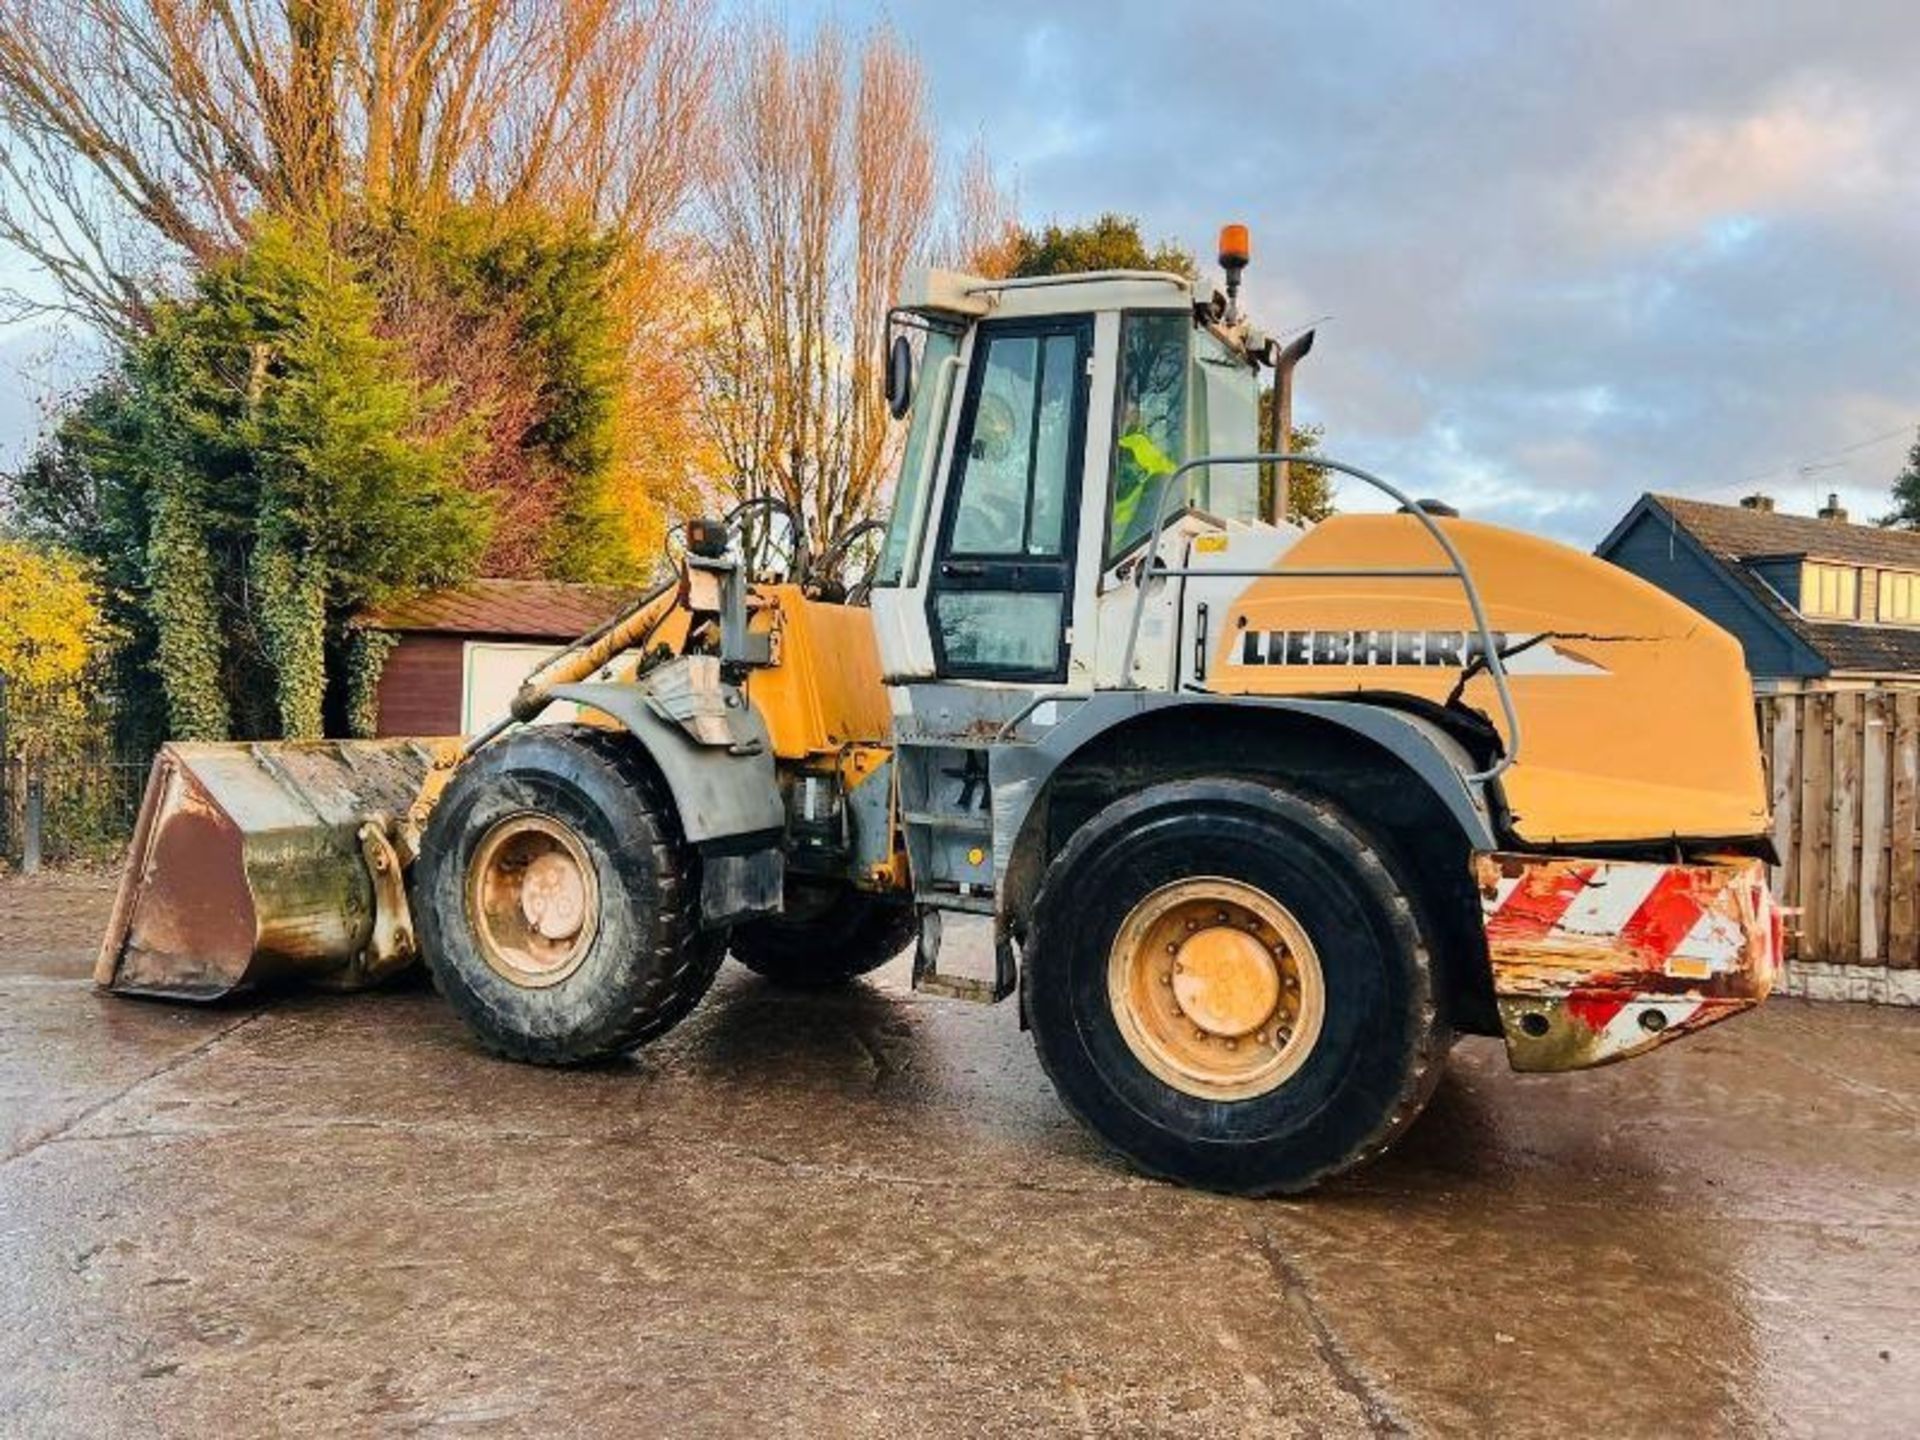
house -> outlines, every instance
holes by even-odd
[[[428,592],[361,614],[357,623],[362,628],[391,633],[398,640],[386,658],[377,689],[377,733],[382,736],[432,736],[476,733],[504,715],[523,678],[559,648],[610,619],[635,597],[627,588],[484,578],[456,587]],[[572,707],[555,707],[549,718],[565,719]]]
[[[1920,682],[1920,533],[1854,524],[1833,495],[1815,517],[1782,513],[1767,496],[1753,495],[1734,506],[1648,493],[1642,497],[1597,548],[1596,554],[1675,595],[1740,639],[1758,693],[1855,688]]]
[[[1851,523],[1835,496],[1814,517],[1780,513],[1764,495],[1727,505],[1645,494],[1598,547],[1597,554],[1670,592],[1738,638],[1755,682],[1757,719],[1774,817],[1774,892],[1788,915],[1786,994],[1920,1005],[1920,534]]]

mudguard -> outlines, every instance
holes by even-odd
[[[1277,699],[1143,691],[1119,691],[1055,697],[1041,703],[1016,729],[1027,743],[997,746],[992,753],[991,768],[995,875],[1008,874],[1031,807],[1055,771],[1091,741],[1119,725],[1155,711],[1177,708],[1246,709],[1305,714],[1348,730],[1385,750],[1435,793],[1475,850],[1495,849],[1495,835],[1484,788],[1466,778],[1475,767],[1462,748],[1440,728],[1416,716],[1361,702],[1313,699]],[[1049,706],[1059,714],[1047,724]]]
[[[764,722],[743,700],[729,722],[735,734],[722,744],[696,740],[685,726],[661,716],[644,686],[589,683],[556,688],[552,698],[606,714],[630,732],[657,766],[673,798],[687,840],[701,845],[737,837],[783,831],[786,816],[776,777],[773,753]]]
[[[702,918],[713,927],[779,911],[783,904],[785,807],[777,781],[773,751],[765,723],[737,689],[682,666],[707,657],[687,657],[661,668],[669,673],[637,685],[589,683],[555,688],[551,698],[600,712],[621,724],[647,752],[670,792],[686,838],[702,852]]]

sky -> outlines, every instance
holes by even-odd
[[[844,0],[827,10],[851,27],[886,18],[921,52],[948,148],[982,136],[1032,222],[1122,210],[1209,260],[1218,224],[1239,219],[1253,227],[1255,258],[1246,286],[1255,318],[1276,333],[1320,319],[1316,349],[1299,371],[1299,414],[1326,427],[1325,450],[1475,514],[1591,546],[1649,488],[1727,502],[1763,489],[1785,509],[1810,512],[1834,490],[1857,518],[1878,518],[1920,422],[1920,23],[1913,0],[1722,4],[1493,0],[1464,4],[1117,3],[1113,0],[909,0],[873,7]],[[789,5],[789,21],[804,25],[817,7]]]
[[[1326,427],[1326,451],[1482,517],[1593,545],[1646,489],[1730,502],[1757,489],[1804,513],[1836,490],[1857,519],[1878,517],[1920,421],[1920,27],[1912,0],[1732,4],[1493,0],[1467,4],[1290,4],[1275,0],[1212,0],[1204,5],[1106,0],[787,0],[781,10],[796,29],[828,14],[854,29],[884,19],[914,44],[928,69],[937,124],[950,155],[983,138],[1030,222],[1082,220],[1109,209],[1137,215],[1150,238],[1176,238],[1207,260],[1220,222],[1248,222],[1257,252],[1246,285],[1255,318],[1276,333],[1318,321],[1318,344],[1299,372],[1299,416]],[[88,350],[76,336],[0,328],[0,464],[19,455],[38,424],[37,397],[85,368]],[[0,283],[36,283],[0,257]]]

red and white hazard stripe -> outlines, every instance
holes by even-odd
[[[1479,857],[1484,922],[1496,995],[1521,1028],[1509,1028],[1509,1047],[1517,1065],[1568,1068],[1622,1057],[1748,1008],[1769,993],[1781,950],[1781,915],[1771,896],[1762,862],[1744,859],[1693,865],[1502,854]],[[1574,1044],[1564,1043],[1563,1026],[1570,1026]]]
[[[1754,941],[1768,939],[1761,927],[1772,927],[1771,903],[1756,861],[1725,865],[1667,865],[1628,861],[1572,860],[1507,866],[1483,901],[1487,935],[1491,947],[1522,949],[1537,957],[1543,949],[1604,947],[1618,956],[1612,969],[1658,973],[1684,980],[1706,980],[1748,968]]]

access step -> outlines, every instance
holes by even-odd
[[[1010,941],[997,935],[994,947],[995,970],[991,980],[939,971],[938,960],[942,944],[943,926],[941,910],[923,905],[921,909],[921,926],[912,969],[912,985],[916,991],[952,999],[991,1004],[1004,999],[1012,993],[1017,983],[1017,968]],[[963,897],[943,897],[943,902]]]

